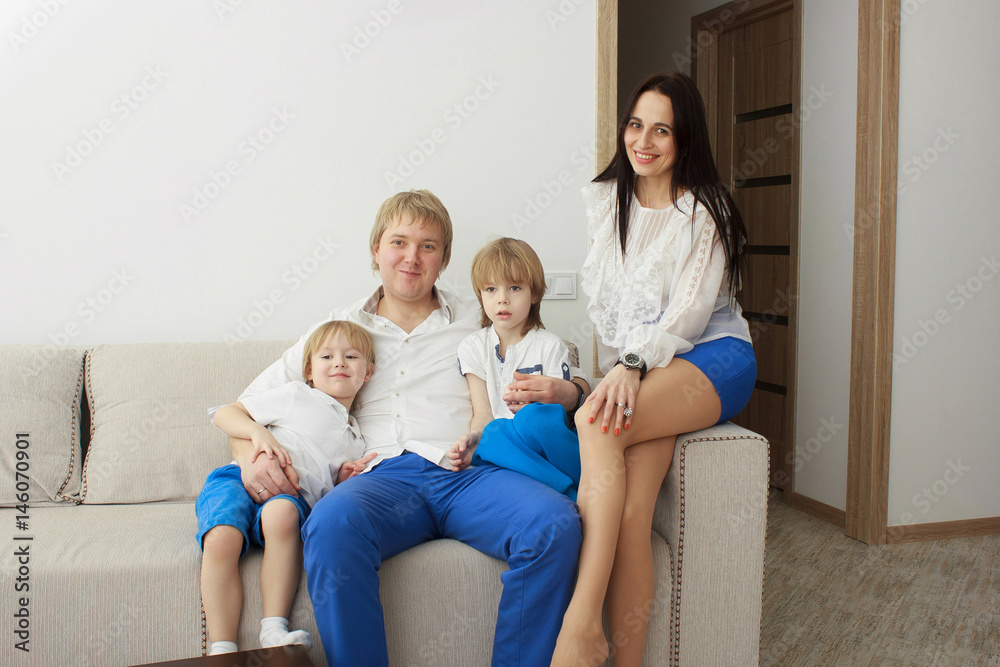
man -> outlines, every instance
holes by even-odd
[[[374,268],[381,274],[382,286],[369,298],[332,313],[330,319],[345,319],[365,325],[376,343],[376,370],[359,396],[355,414],[367,444],[366,455],[376,454],[372,469],[339,486],[317,503],[303,528],[305,569],[316,619],[329,662],[336,665],[389,665],[377,572],[383,560],[423,542],[451,537],[508,563],[494,639],[493,665],[541,665],[549,662],[572,588],[581,538],[576,508],[566,497],[522,475],[489,465],[456,472],[447,469],[446,450],[469,429],[472,411],[466,380],[458,370],[456,354],[459,341],[479,328],[479,309],[475,299],[460,299],[434,286],[450,258],[452,231],[450,217],[441,202],[428,191],[413,191],[392,196],[380,207],[370,240]],[[230,440],[248,492],[263,501],[277,493],[294,493],[296,474],[261,456],[251,465],[249,441]],[[578,406],[587,384],[523,375],[506,397],[516,405],[537,401],[562,403],[569,410]],[[301,375],[302,340],[251,383],[244,396],[252,395]]]

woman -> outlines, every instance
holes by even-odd
[[[679,73],[649,77],[631,94],[618,128],[617,151],[609,166],[584,190],[591,247],[584,265],[582,287],[591,299],[587,309],[598,334],[599,365],[605,375],[576,415],[583,464],[578,503],[585,531],[576,587],[557,642],[552,665],[599,664],[610,652],[601,625],[605,594],[616,666],[640,664],[653,592],[652,554],[649,536],[656,496],[671,462],[676,436],[730,419],[745,407],[754,386],[756,367],[748,326],[735,299],[746,233],[742,218],[719,176],[711,155],[703,102],[691,78]]]

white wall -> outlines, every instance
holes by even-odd
[[[578,191],[593,174],[595,3],[517,2],[492,3],[392,1],[259,3],[226,0],[164,3],[120,0],[68,3],[17,0],[0,4],[0,77],[4,99],[0,112],[5,138],[0,167],[0,342],[37,344],[293,338],[338,306],[368,294],[377,284],[369,268],[368,233],[379,203],[398,190],[427,187],[439,195],[452,214],[458,236],[445,282],[466,290],[471,256],[489,236],[514,235],[532,243],[549,271],[579,270],[585,251],[583,208]],[[583,359],[590,359],[583,301],[546,301],[542,312],[550,329],[585,344]]]
[[[801,159],[797,385],[794,492],[839,509],[846,509],[853,245],[854,189],[856,148],[858,16],[857,3],[804,0],[803,7],[800,123]]]
[[[996,31],[1000,23],[1000,7],[994,3],[904,1],[901,35],[900,111],[893,386],[890,457],[889,525],[1000,516],[1000,450],[996,420],[1000,378],[1000,197],[998,188],[1000,132],[995,119],[1000,103],[995,74],[1000,68],[1000,50],[996,45]]]

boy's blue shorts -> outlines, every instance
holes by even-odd
[[[713,385],[723,406],[718,424],[733,418],[746,407],[754,388],[757,372],[757,366],[753,349],[750,343],[734,337],[725,337],[695,345],[693,350],[675,356],[693,364],[706,375]]]
[[[243,486],[239,465],[229,464],[216,469],[209,474],[196,502],[196,513],[198,520],[198,532],[196,538],[202,549],[204,534],[217,525],[227,525],[235,527],[242,533],[244,540],[241,556],[246,554],[250,544],[263,547],[264,543],[260,522],[262,507],[276,499],[289,499],[298,509],[300,529],[311,509],[302,498],[283,494],[269,499],[263,504],[256,504]]]

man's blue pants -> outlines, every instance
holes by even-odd
[[[379,598],[379,569],[383,560],[421,543],[442,537],[459,540],[486,554],[506,561],[510,569],[501,576],[503,587],[493,646],[492,665],[548,665],[567,605],[572,594],[581,539],[580,521],[575,505],[564,496],[520,474],[488,464],[456,473],[436,466],[416,454],[406,453],[383,462],[371,471],[348,480],[318,501],[303,527],[304,559],[309,593],[328,661],[337,666],[389,666],[383,614]],[[468,582],[462,594],[475,595],[474,582]]]

